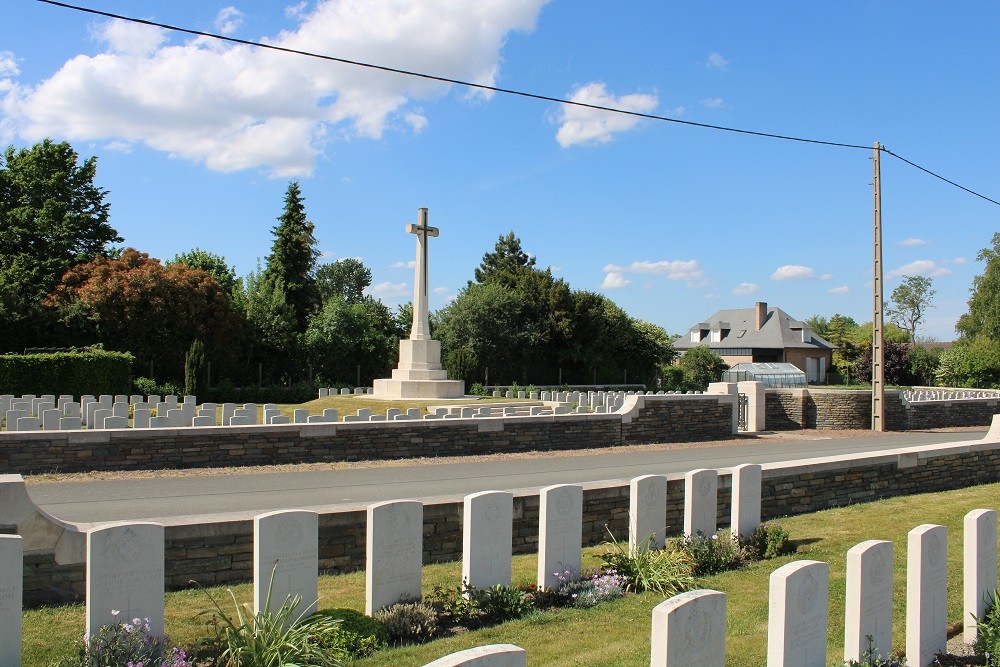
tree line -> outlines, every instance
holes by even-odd
[[[182,385],[191,392],[205,386],[210,365],[212,383],[287,385],[309,379],[328,385],[367,385],[396,366],[399,339],[408,336],[412,307],[406,303],[394,311],[367,294],[372,272],[356,258],[320,264],[315,227],[306,214],[305,200],[298,182],[289,183],[268,256],[242,278],[221,255],[197,247],[163,262],[138,249],[119,245],[124,241],[110,223],[109,192],[95,185],[96,157],[81,160],[71,145],[46,140],[20,151],[8,146],[0,160],[0,344],[0,352],[102,345],[108,349],[131,352],[136,360],[135,374]],[[574,290],[524,251],[513,232],[500,238],[454,301],[431,315],[432,334],[442,341],[443,360],[451,375],[471,383],[653,383],[674,356],[669,336],[658,326],[633,318],[601,294]]]

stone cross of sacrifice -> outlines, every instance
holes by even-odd
[[[407,224],[406,232],[417,235],[416,258],[414,280],[413,320],[410,337],[411,340],[425,340],[430,339],[428,312],[428,255],[427,238],[439,236],[439,229],[428,226],[428,208],[420,208],[418,214],[418,224]]]

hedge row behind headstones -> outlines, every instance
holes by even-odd
[[[134,358],[130,353],[108,351],[97,349],[85,349],[80,351],[13,355],[0,355],[0,393],[19,395],[68,394],[78,396],[89,394],[127,394],[131,388],[131,371]]]

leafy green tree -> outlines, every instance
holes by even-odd
[[[166,263],[168,267],[178,264],[183,264],[192,268],[200,269],[213,276],[219,284],[228,294],[232,294],[238,282],[235,267],[229,266],[223,256],[196,248],[177,255]]]
[[[69,143],[47,140],[17,151],[10,145],[0,158],[0,332],[0,346],[11,351],[41,342],[42,301],[72,266],[90,260],[106,251],[108,245],[123,240],[109,222],[109,205],[105,200],[108,192],[94,184],[98,159],[91,157],[79,164],[79,156]]]
[[[910,367],[910,374],[914,382],[929,386],[934,384],[937,371],[940,364],[941,356],[940,348],[929,348],[918,346],[914,346],[909,351],[908,356]]]
[[[729,368],[728,364],[717,354],[706,345],[701,345],[687,351],[680,357],[679,364],[684,372],[685,379],[689,386],[696,390],[705,390],[710,383],[719,381],[723,372]]]
[[[197,338],[191,345],[185,357],[184,393],[190,395],[197,395],[200,388],[206,388],[207,361],[204,344]]]
[[[962,339],[972,340],[982,335],[995,340],[1000,338],[1000,231],[993,235],[990,247],[982,249],[977,256],[977,260],[986,263],[983,273],[974,278],[968,305],[968,312],[960,317],[956,329]]]
[[[343,298],[347,302],[355,303],[363,300],[365,289],[371,285],[372,279],[371,271],[358,259],[348,258],[319,266],[316,272],[316,281],[319,297],[322,303],[336,296]]]
[[[1000,388],[1000,342],[987,335],[980,335],[970,339],[963,339],[952,348],[949,362],[950,366],[951,380],[945,385],[978,388]]]
[[[535,267],[536,259],[523,251],[520,239],[511,231],[506,235],[501,235],[495,245],[494,251],[484,255],[480,265],[474,272],[476,282],[480,283],[493,282],[509,283],[514,281],[516,276]]]
[[[407,302],[398,306],[397,310],[394,314],[394,322],[397,339],[408,339],[412,328],[413,318],[413,307],[412,302]],[[438,312],[431,312],[429,316],[430,333],[434,338],[439,319]]]
[[[359,370],[362,384],[370,384],[375,378],[386,377],[394,363],[396,342],[394,321],[388,307],[369,296],[353,303],[335,295],[327,300],[320,312],[313,317],[305,334],[305,344],[308,355],[321,381],[332,384],[355,384]]]
[[[922,322],[927,312],[932,306],[936,290],[932,289],[932,278],[920,276],[909,276],[891,292],[890,304],[885,311],[891,320],[909,333],[909,340],[911,344],[915,343],[917,326]]]
[[[269,279],[258,263],[257,270],[251,272],[240,281],[234,293],[234,304],[244,317],[243,337],[244,363],[243,374],[246,379],[254,378],[257,363],[263,363],[267,370],[267,384],[281,379],[288,371],[281,361],[294,357],[301,349],[301,334],[296,331],[294,310],[287,300],[282,280]]]
[[[278,225],[272,228],[274,239],[270,255],[266,259],[265,279],[271,282],[274,287],[280,284],[285,296],[285,301],[291,309],[295,331],[305,332],[310,315],[315,312],[319,304],[319,297],[314,274],[315,265],[319,256],[314,225],[306,216],[303,196],[297,181],[291,181],[284,197],[285,206]]]
[[[910,373],[909,346],[908,341],[892,341],[885,339],[883,351],[884,361],[884,380],[887,384],[896,385],[908,385],[912,383],[912,378]],[[853,367],[853,377],[856,381],[869,384],[872,380],[872,347],[870,345],[862,350]]]

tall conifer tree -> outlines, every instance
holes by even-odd
[[[303,197],[297,181],[290,181],[284,198],[285,206],[278,225],[272,229],[274,240],[270,254],[267,258],[266,279],[275,281],[280,280],[284,287],[286,301],[293,309],[295,316],[295,328],[299,333],[306,330],[309,318],[318,308],[319,298],[314,272],[319,253],[314,232],[314,224],[307,219]]]

